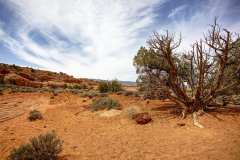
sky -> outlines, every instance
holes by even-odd
[[[240,32],[240,0],[0,0],[0,63],[7,63],[59,72],[63,72],[78,77],[110,80],[113,79],[135,81],[137,77],[133,63],[133,58],[136,54],[140,46],[144,45],[154,31],[161,32],[168,30],[178,35],[181,33],[183,41],[180,47],[181,50],[188,50],[191,44],[195,41],[200,39],[213,22],[216,16],[222,27],[227,28],[233,32]]]

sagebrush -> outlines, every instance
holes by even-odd
[[[10,160],[57,160],[59,156],[59,154],[62,150],[62,147],[63,141],[58,138],[55,133],[45,133],[47,134],[40,135],[37,137],[32,138],[29,143],[23,144],[17,148],[13,149],[10,154],[8,158]]]
[[[93,100],[92,105],[91,103],[91,108],[94,112],[95,111],[106,109],[119,109],[120,105],[120,103],[118,101],[108,97],[105,97],[101,98]]]

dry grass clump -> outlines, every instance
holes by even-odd
[[[62,151],[62,147],[63,141],[58,138],[54,133],[46,133],[48,134],[40,135],[37,137],[32,138],[29,143],[25,144],[23,144],[17,148],[13,149],[10,154],[8,158],[10,160],[57,160],[58,158],[59,153]]]
[[[95,111],[106,109],[108,110],[113,109],[119,109],[120,105],[120,103],[116,100],[112,99],[108,97],[104,97],[97,99],[93,100],[93,101],[90,107],[91,107],[92,110]]]

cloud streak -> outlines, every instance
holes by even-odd
[[[209,24],[211,24],[215,16],[218,16],[220,21],[225,26],[239,32],[239,18],[234,17],[235,21],[230,21],[228,17],[233,13],[237,15],[239,12],[239,6],[232,7],[232,1],[212,0],[206,0],[201,3],[198,1],[185,1],[177,6],[173,7],[167,7],[169,3],[175,3],[174,1],[164,0],[71,0],[43,0],[39,1],[19,0],[10,0],[5,4],[16,14],[17,20],[11,20],[17,24],[13,25],[14,36],[5,29],[3,24],[0,23],[0,43],[12,51],[11,52],[21,59],[32,64],[37,65],[41,68],[56,71],[61,71],[79,77],[107,79],[117,78],[121,80],[136,80],[135,68],[132,65],[132,60],[138,49],[141,45],[145,45],[146,40],[154,30],[161,31],[166,29],[177,34],[181,32],[183,36],[183,41],[181,49],[188,49],[191,43],[201,37]]]
[[[214,21],[215,18],[217,18],[219,24],[221,24],[223,28],[227,28],[233,32],[240,32],[240,27],[239,22],[240,18],[238,18],[237,13],[240,13],[239,6],[231,6],[234,1],[213,0],[209,0],[199,4],[198,3],[194,5],[192,3],[191,9],[187,10],[188,7],[184,4],[172,10],[172,12],[168,15],[172,18],[171,22],[162,27],[161,29],[167,29],[179,35],[180,32],[182,36],[182,43],[179,50],[187,50],[192,46],[190,45],[203,38],[205,32],[206,33],[210,26]],[[230,22],[227,20],[231,17],[236,20]],[[160,33],[163,30],[159,30]]]
[[[174,8],[168,16],[168,18],[172,18],[176,15],[178,14],[186,8],[188,6],[185,4],[183,5],[182,5],[176,8]]]
[[[21,26],[18,32],[19,41],[14,41],[9,37],[4,41],[15,54],[26,61],[39,65],[41,67],[59,71],[63,71],[81,77],[109,79],[115,78],[126,79],[135,79],[134,69],[132,66],[132,57],[136,52],[139,45],[144,42],[146,37],[138,33],[143,32],[153,23],[154,17],[154,10],[153,6],[157,4],[161,4],[161,0],[145,0],[141,1],[131,0],[130,1],[124,0],[120,1],[104,0],[100,1],[96,0],[83,0],[79,1],[73,0],[54,0],[50,1],[46,0],[39,1],[15,0],[10,2],[14,5],[15,9],[25,23]],[[35,30],[40,31],[42,37],[47,41],[47,45],[41,45],[32,39],[29,34]],[[59,37],[61,35],[64,40]]]

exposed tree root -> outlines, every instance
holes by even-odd
[[[204,128],[204,126],[203,125],[199,123],[198,118],[198,116],[196,112],[193,112],[193,124],[198,127],[200,128]]]
[[[183,109],[182,112],[182,117],[180,118],[185,119],[186,117],[186,113],[187,113],[186,109]]]

